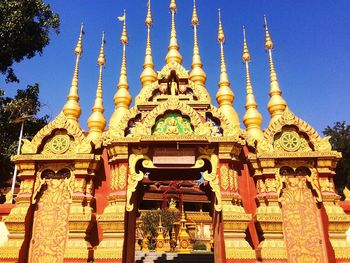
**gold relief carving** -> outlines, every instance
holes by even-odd
[[[306,176],[306,180],[311,184],[312,189],[316,192],[316,196],[315,198],[317,202],[322,202],[322,196],[318,178],[317,171],[315,168],[310,168],[311,172],[310,176]]]
[[[30,244],[30,249],[29,262],[35,263],[38,262],[63,262],[64,252],[68,230],[69,205],[71,201],[71,194],[69,188],[69,179],[49,179],[46,181],[47,187],[37,205],[38,207],[36,211],[35,211],[32,237]]]
[[[267,178],[265,181],[265,192],[277,192],[277,189],[279,185],[279,182],[274,178]]]
[[[324,178],[319,178],[319,182],[321,190],[321,192],[334,192],[334,189],[333,184],[328,177]]]
[[[299,148],[301,144],[300,138],[297,132],[293,131],[287,131],[283,133],[280,139],[280,145],[284,150],[289,151],[297,151]]]
[[[195,129],[202,123],[200,116],[195,110],[178,99],[178,98],[174,96],[172,97],[171,97],[165,102],[161,104],[154,109],[148,114],[143,123],[147,128],[149,131],[149,135],[151,131],[151,129],[155,124],[157,117],[164,114],[167,110],[179,110],[181,113],[190,117],[191,123]]]
[[[329,137],[321,138],[315,129],[311,127],[308,123],[299,118],[292,113],[288,107],[287,107],[280,118],[278,118],[275,122],[271,123],[264,133],[264,139],[268,142],[272,144],[273,143],[275,134],[282,132],[282,128],[287,125],[295,125],[299,131],[304,133],[308,136],[311,143],[313,144],[315,151],[328,153],[332,152],[331,144],[329,142]]]
[[[134,148],[132,149],[133,153],[130,155],[129,160],[129,172],[127,190],[126,210],[129,212],[133,210],[134,205],[130,203],[133,192],[135,192],[138,182],[142,180],[144,176],[144,173],[140,170],[137,174],[136,169],[136,165],[139,160],[152,160],[146,155],[148,151],[148,148],[143,148],[139,147],[141,148]]]
[[[219,212],[220,212],[222,208],[221,189],[220,191],[219,181],[217,173],[218,163],[218,157],[217,155],[213,153],[215,151],[205,147],[199,147],[199,152],[202,154],[212,152],[210,155],[202,155],[198,157],[198,160],[208,160],[211,164],[212,168],[212,172],[209,174],[206,170],[203,174],[203,178],[208,181],[210,186],[216,197],[216,204],[214,204],[215,210]]]
[[[67,151],[70,145],[70,139],[68,135],[56,135],[51,142],[51,151],[56,154],[61,154]]]
[[[214,154],[215,150],[214,148],[204,147],[200,147],[202,146],[198,147],[198,150],[200,154],[206,155],[210,155]]]
[[[89,180],[86,184],[86,194],[89,195],[93,195],[93,188],[94,190],[93,180]]]
[[[45,165],[41,167],[39,165],[39,172],[37,173],[34,185],[34,188],[32,196],[32,204],[35,204],[37,201],[37,197],[43,186],[46,185],[49,181],[54,180],[51,178],[55,178],[55,174],[57,173],[59,169],[66,169],[71,170],[68,168],[69,166],[66,167],[58,165]],[[72,197],[75,184],[75,176],[70,172],[71,173],[69,177],[64,179],[59,179],[65,181],[68,188],[70,194]],[[49,171],[49,173],[47,173],[47,177],[43,178],[42,177],[42,172],[44,172],[45,171]]]
[[[318,211],[311,191],[307,186],[305,176],[286,176],[285,182],[286,186],[283,192],[281,200],[284,230],[284,234],[286,242],[288,257],[289,261],[294,262],[325,262],[325,258],[323,252],[325,249],[323,246],[322,229],[322,225]],[[297,235],[294,233],[301,233]]]
[[[125,165],[121,165],[119,168],[119,187],[121,190],[125,188],[126,184],[127,171],[127,167]]]
[[[238,191],[238,175],[237,171],[236,171],[232,169],[230,169],[229,172],[229,178],[230,190],[237,191]]]
[[[74,182],[74,192],[77,193],[84,193],[85,191],[84,192],[85,188],[85,183],[86,183],[84,179],[75,179]]]
[[[326,151],[332,151],[332,147],[329,141],[331,137],[329,136],[325,136],[327,137],[322,138],[315,147],[315,150],[322,151],[328,152]]]
[[[298,134],[293,128],[287,128],[289,129],[284,129],[283,133],[281,135],[278,139],[274,141],[274,146],[275,150],[281,151],[294,152],[298,151],[303,152],[311,152],[312,150],[308,144],[307,140],[303,137]]]
[[[258,189],[260,193],[265,193],[266,191],[266,186],[263,180],[261,179],[259,179],[258,182]]]
[[[350,190],[346,187],[345,187],[343,192],[345,196],[345,201],[350,201]],[[333,189],[333,186],[332,187]]]
[[[20,189],[19,194],[30,193],[28,194],[32,193],[32,192],[34,181],[31,179],[27,180],[22,181],[20,185]],[[10,190],[9,194],[11,192]]]
[[[178,78],[183,79],[188,79],[189,75],[187,70],[180,64],[174,61],[171,61],[162,68],[161,71],[158,72],[158,79],[166,79],[171,75],[171,71],[175,71]]]
[[[225,190],[227,190],[229,186],[229,170],[226,165],[222,165],[220,169],[220,175],[221,187]]]
[[[276,166],[280,167],[284,166],[288,166],[293,168],[295,169],[299,167],[304,166],[310,168],[314,167],[315,163],[313,160],[302,160],[298,159],[300,160],[288,160],[276,161]]]
[[[119,170],[117,166],[114,166],[111,170],[112,175],[111,182],[111,187],[113,190],[117,190],[118,188],[119,172]]]
[[[73,136],[77,144],[78,145],[86,141],[86,139],[78,124],[77,123],[69,122],[62,111],[55,119],[55,120],[51,122],[41,129],[34,137],[31,141],[24,139],[22,148],[21,153],[26,154],[36,154],[40,145],[41,145],[44,139],[52,134],[53,131],[59,129],[65,129],[67,132],[67,134]],[[78,153],[87,153],[91,152],[91,147],[86,147]]]
[[[103,145],[106,146],[112,143],[115,139],[124,137],[125,130],[128,126],[128,124],[129,120],[136,117],[136,116],[139,112],[136,106],[134,106],[134,107],[127,111],[122,117],[120,121],[116,122],[110,120],[110,125],[109,129],[102,134],[103,141]]]
[[[275,169],[275,174],[276,186],[276,190],[278,198],[279,203],[281,200],[281,195],[282,191],[285,181],[285,177],[282,177],[280,173],[280,169]]]
[[[259,141],[258,142],[257,146],[258,152],[264,153],[262,152],[273,152],[273,147],[272,143],[270,143],[265,139],[263,139]]]

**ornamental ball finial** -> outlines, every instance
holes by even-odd
[[[177,9],[176,0],[171,0],[169,8],[171,12],[176,12]]]

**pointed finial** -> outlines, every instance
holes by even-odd
[[[269,50],[273,49],[274,45],[273,46],[273,42],[268,29],[268,25],[267,22],[266,15],[264,15],[264,19],[265,35],[266,35],[265,40],[265,49]]]
[[[147,40],[145,57],[143,66],[143,70],[140,76],[140,80],[142,84],[142,88],[153,83],[153,82],[157,80],[157,74],[154,70],[154,66],[151,47],[150,28],[152,24],[153,19],[152,21],[151,7],[150,0],[148,0],[148,8],[145,23],[147,27]]]
[[[176,12],[177,9],[176,0],[171,0],[169,7],[169,8],[171,12]]]
[[[268,28],[266,16],[264,14],[264,25],[266,33],[265,46],[268,52],[269,57],[270,71],[270,91],[269,93],[270,99],[268,103],[268,111],[270,112],[271,118],[270,123],[271,123],[278,119],[282,114],[287,106],[287,104],[285,100],[284,100],[282,96],[282,92],[279,86],[279,85],[272,56],[272,49],[274,46]]]
[[[151,11],[151,2],[152,1],[148,0],[148,5],[146,18],[145,23],[147,27],[151,27],[153,22]]]
[[[104,66],[106,63],[105,55],[104,51],[105,39],[105,34],[103,30],[102,35],[101,46],[99,55],[98,60],[97,62],[99,66]]]
[[[223,44],[225,40],[225,37],[222,24],[221,17],[221,11],[219,7],[218,12],[219,20],[218,35],[218,40],[220,44]]]
[[[104,47],[105,41],[104,36],[104,32],[102,32],[102,41],[100,51],[98,58],[97,63],[99,66],[99,75],[97,88],[95,101],[92,109],[92,113],[89,118],[88,121],[89,133],[88,138],[92,141],[93,141],[99,138],[104,130],[104,129],[106,125],[106,120],[103,114],[104,110],[102,95],[102,76],[103,68],[106,62],[104,51]]]
[[[171,33],[170,40],[168,48],[168,52],[165,60],[167,64],[171,62],[176,62],[180,64],[182,63],[182,56],[179,51],[179,47],[177,41],[176,29],[175,20],[175,14],[177,9],[176,0],[171,0],[169,8],[171,12],[171,18],[172,16],[171,23]]]
[[[242,57],[243,62],[250,62],[250,54],[248,48],[246,39],[246,35],[245,26],[243,26],[243,30],[244,44],[243,52]]]
[[[118,19],[121,21],[123,21],[123,25],[122,34],[120,40],[120,41],[123,45],[127,45],[128,43],[128,37],[126,27],[126,11],[124,8],[124,14],[122,17],[118,17]]]
[[[71,84],[71,86],[68,97],[67,96],[67,101],[63,108],[63,111],[68,120],[73,122],[78,124],[78,120],[81,114],[81,108],[79,104],[78,85],[79,62],[81,56],[82,56],[83,51],[82,42],[82,37],[84,33],[83,30],[83,24],[81,24],[79,37],[78,40],[77,44],[74,50],[75,56],[76,56],[76,60],[75,67]]]
[[[199,85],[203,88],[202,91],[208,93],[205,88],[206,76],[206,74],[203,69],[203,64],[202,64],[200,55],[199,50],[197,34],[197,27],[199,23],[199,19],[197,13],[195,0],[194,0],[192,18],[192,24],[194,31],[194,41],[193,54],[192,63],[191,68],[192,66],[192,70],[190,73],[189,79],[195,83],[197,85]],[[209,93],[208,95],[209,98]]]
[[[196,0],[193,0],[193,8],[192,17],[191,21],[193,26],[196,27],[194,26],[198,26],[199,22],[199,21],[196,8]]]
[[[232,104],[234,100],[234,94],[231,90],[227,72],[226,67],[223,44],[225,39],[221,19],[221,13],[219,8],[219,21],[218,36],[218,40],[220,44],[220,80],[218,84],[219,85],[219,89],[216,95],[216,97],[219,107],[226,117],[231,123],[234,126],[239,126],[240,124],[238,115],[234,108]]]
[[[242,59],[245,64],[246,68],[246,107],[245,105],[246,110],[245,114],[243,118],[243,122],[246,128],[248,133],[255,139],[260,140],[263,138],[263,133],[261,129],[262,116],[258,110],[258,106],[255,99],[251,82],[249,69],[250,55],[247,44],[245,27],[243,25],[243,31],[244,43],[243,48]]]
[[[114,100],[116,107],[115,115],[119,117],[117,118],[121,118],[121,116],[128,110],[132,100],[131,96],[128,90],[129,86],[127,79],[126,56],[126,45],[128,44],[128,40],[126,28],[126,12],[124,9],[124,14],[122,17],[118,17],[119,21],[123,21],[123,27],[121,39],[120,38],[121,42],[123,48],[122,59],[119,81],[118,86],[118,90],[114,96]]]

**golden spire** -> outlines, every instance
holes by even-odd
[[[67,96],[67,101],[63,108],[63,111],[68,120],[77,123],[81,113],[81,108],[79,104],[78,85],[79,60],[82,55],[83,51],[82,43],[83,29],[83,24],[81,24],[80,32],[78,41],[74,51],[76,58],[76,60],[74,72],[68,97]]]
[[[246,68],[246,93],[247,91],[246,100],[246,107],[245,105],[246,110],[245,114],[243,118],[243,122],[246,127],[248,134],[252,135],[252,137],[259,140],[263,138],[263,133],[261,129],[262,116],[258,110],[258,106],[256,102],[254,97],[253,90],[250,77],[249,64],[251,60],[250,54],[248,48],[246,37],[245,27],[243,25],[244,46],[243,48],[242,59],[245,64]]]
[[[193,51],[192,66],[191,64],[192,70],[190,74],[189,79],[195,83],[195,84],[200,85],[203,87],[205,86],[206,78],[206,74],[203,69],[203,65],[201,61],[198,44],[197,33],[197,27],[199,24],[199,20],[197,15],[196,4],[195,0],[194,0],[192,18],[192,24],[194,31],[194,46]]]
[[[102,40],[101,47],[97,62],[99,66],[99,75],[97,88],[95,101],[92,109],[92,113],[88,119],[89,135],[92,139],[98,138],[102,133],[103,132],[106,125],[106,121],[104,116],[103,114],[104,110],[102,96],[102,74],[103,68],[106,63],[106,61],[104,51],[104,42],[105,44],[104,36],[104,32],[102,32]]]
[[[269,96],[270,94],[270,99],[268,103],[268,110],[271,114],[271,118],[270,123],[274,122],[277,119],[281,116],[287,106],[286,102],[283,98],[281,89],[280,89],[272,57],[272,50],[274,46],[274,45],[269,32],[266,17],[264,14],[264,25],[266,33],[265,45],[265,49],[269,50],[268,51],[270,68],[270,89]]]
[[[175,15],[177,7],[176,4],[176,0],[171,0],[169,8],[171,12],[172,19],[171,26],[171,33],[170,40],[168,48],[168,52],[165,60],[167,64],[174,61],[180,64],[182,63],[182,57],[180,53],[179,52],[179,47],[177,41],[176,29],[175,22]]]
[[[128,110],[132,100],[131,96],[128,90],[129,86],[127,79],[126,57],[126,46],[128,43],[128,37],[126,29],[126,12],[124,9],[124,14],[122,17],[118,17],[119,21],[123,21],[123,27],[122,34],[120,40],[121,43],[123,47],[122,60],[122,61],[119,80],[118,86],[118,90],[114,96],[114,100],[116,107],[116,112],[115,112],[117,115],[122,114]]]
[[[219,8],[219,19],[218,36],[218,40],[220,44],[220,80],[218,84],[219,88],[218,93],[217,91],[216,97],[219,107],[224,114],[227,118],[234,126],[240,126],[239,119],[237,113],[233,107],[232,104],[234,100],[234,94],[231,89],[226,68],[224,53],[224,49],[223,46],[225,39],[224,33],[221,20],[221,13]]]
[[[148,9],[146,18],[145,23],[147,27],[147,40],[145,57],[143,66],[143,70],[140,76],[140,80],[142,84],[142,88],[152,83],[157,80],[157,75],[155,71],[154,70],[154,66],[153,62],[151,46],[150,31],[151,26],[153,21],[151,11],[151,5],[150,0],[148,0]]]

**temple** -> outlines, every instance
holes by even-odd
[[[79,122],[81,111],[78,88],[79,61],[83,51],[83,26],[74,52],[76,61],[71,85],[66,102],[58,116],[31,139],[22,141],[21,154],[11,157],[19,170],[20,188],[13,204],[0,204],[0,220],[4,222],[9,233],[7,241],[0,246],[0,262],[142,262],[153,251],[154,263],[161,259],[176,262],[195,253],[206,262],[350,262],[350,242],[346,240],[346,232],[350,225],[350,203],[341,205],[333,183],[334,169],[342,154],[333,150],[328,138],[323,138],[306,122],[294,114],[284,98],[278,80],[273,57],[274,45],[265,16],[265,47],[270,70],[270,82],[268,108],[270,121],[266,129],[261,127],[262,117],[255,99],[249,67],[250,57],[245,28],[242,37],[242,58],[246,73],[246,112],[241,120],[234,107],[235,92],[231,87],[226,66],[224,49],[225,37],[223,20],[219,9],[218,32],[220,71],[216,100],[218,107],[214,106],[206,85],[206,75],[201,59],[198,35],[199,18],[195,1],[191,20],[193,28],[193,53],[191,69],[185,68],[177,39],[176,22],[177,5],[175,0],[170,0],[170,38],[164,66],[157,65],[157,72],[152,55],[151,34],[152,18],[150,1],[146,11],[146,31],[145,54],[138,95],[134,98],[130,95],[127,71],[127,13],[118,19],[122,21],[122,54],[119,80],[114,97],[115,108],[112,116],[104,116],[103,95],[103,69],[106,62],[103,33],[98,60],[98,80],[94,104],[88,122],[88,131],[82,131]]]

